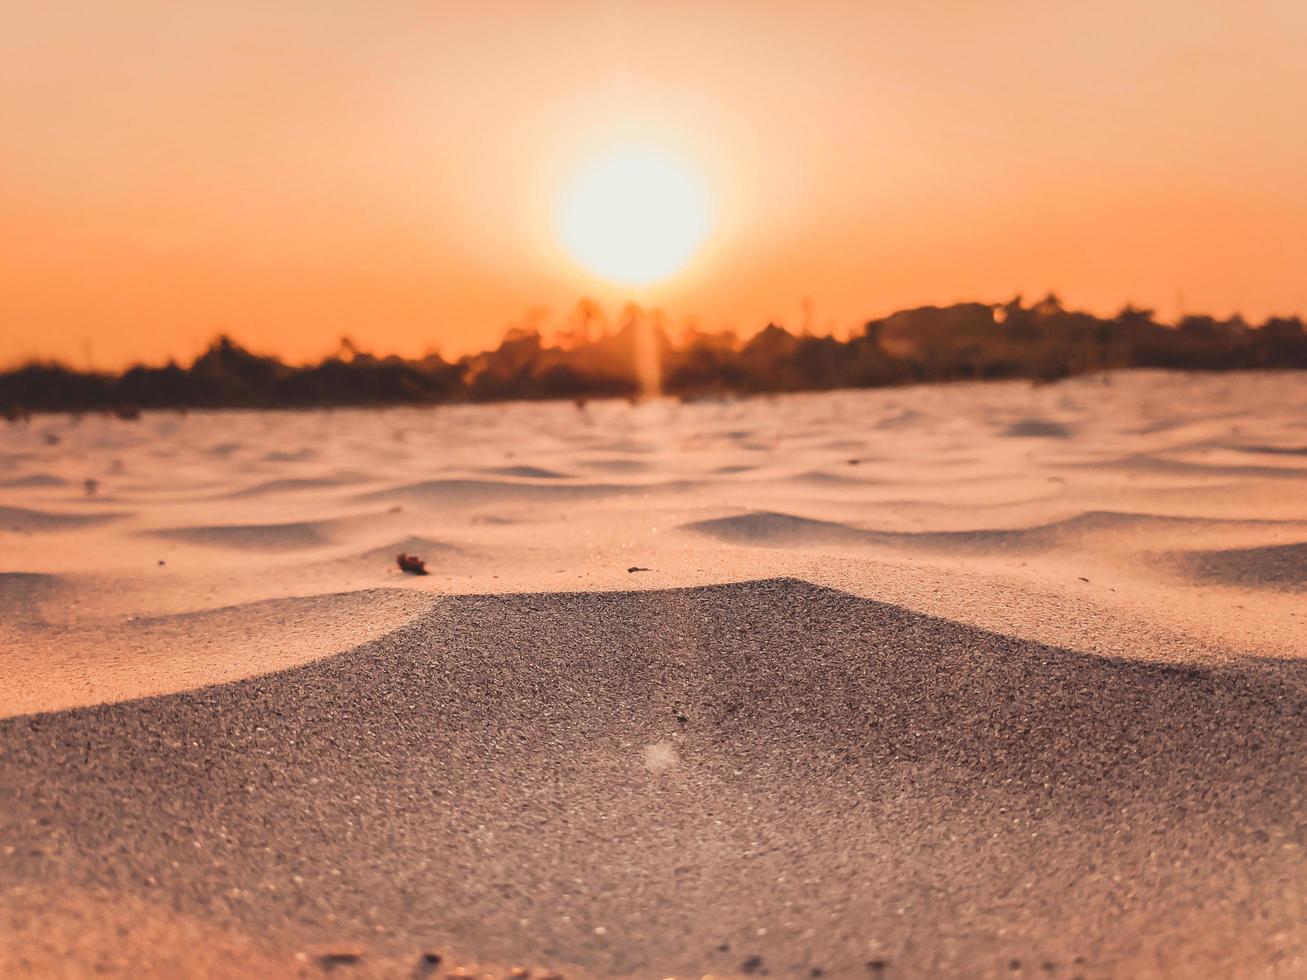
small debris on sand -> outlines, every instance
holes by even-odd
[[[421,953],[418,959],[417,972],[418,976],[427,975],[433,971],[440,965],[443,960],[442,955],[438,952],[433,950],[429,950]]]
[[[759,972],[762,966],[763,961],[761,956],[757,955],[751,955],[743,961],[740,968],[742,973],[747,974],[753,974]]]
[[[331,970],[338,966],[356,964],[362,960],[364,952],[361,947],[349,945],[328,946],[317,954],[316,958],[320,966],[325,970]]]
[[[83,481],[83,487],[87,496],[94,496],[97,492],[100,485],[100,481],[94,478],[88,478]]]
[[[627,572],[631,574],[641,572],[645,572],[652,571],[652,569],[646,567],[636,566],[631,566],[627,568]]]
[[[428,573],[423,559],[415,555],[411,555],[401,552],[396,558],[398,566],[403,572],[414,575],[427,575]]]

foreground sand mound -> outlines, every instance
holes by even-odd
[[[31,918],[24,899],[34,884],[150,902],[252,942],[275,959],[323,942],[362,944],[366,957],[404,957],[433,944],[475,950],[488,961],[543,963],[599,974],[810,973],[845,976],[1056,971],[1059,975],[1252,974],[1304,966],[1307,863],[1307,663],[1254,664],[1221,671],[1113,660],[1017,640],[783,578],[779,580],[658,592],[448,597],[415,623],[349,653],[297,669],[194,692],[0,722],[0,839],[8,849],[0,865],[1,929],[25,952],[88,949],[84,918]]]

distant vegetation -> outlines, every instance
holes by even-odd
[[[1033,305],[968,303],[906,310],[871,322],[849,339],[794,334],[773,324],[744,342],[733,333],[686,329],[673,343],[659,316],[630,306],[612,323],[593,304],[583,303],[548,339],[535,327],[512,329],[496,349],[450,361],[434,354],[418,359],[370,355],[345,340],[337,353],[311,365],[291,365],[246,349],[222,336],[190,365],[136,366],[121,373],[80,372],[56,363],[31,363],[0,374],[0,409],[12,420],[33,411],[114,411],[128,416],[145,408],[291,407],[438,403],[519,399],[635,397],[655,391],[684,397],[799,391],[943,381],[1014,379],[1050,381],[1081,373],[1129,367],[1202,370],[1307,368],[1307,331],[1301,318],[1273,318],[1255,327],[1236,317],[1185,316],[1177,325],[1157,323],[1151,311],[1128,307],[1109,319],[1068,310],[1052,295]]]

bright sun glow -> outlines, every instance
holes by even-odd
[[[558,239],[575,261],[592,274],[625,286],[648,286],[672,277],[690,262],[712,228],[712,208],[708,186],[701,176],[679,159],[655,147],[630,145],[612,149],[588,161],[568,182],[560,200],[556,218]]]

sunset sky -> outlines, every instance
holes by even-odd
[[[769,319],[800,328],[809,297],[812,329],[841,331],[902,306],[1058,292],[1068,304],[1108,313],[1128,300],[1173,318],[1179,308],[1253,317],[1307,310],[1307,8],[1303,0],[1132,2],[476,2],[10,2],[0,4],[0,361],[56,355],[80,366],[192,356],[218,331],[297,360],[323,355],[346,332],[362,346],[414,355],[433,347],[450,356],[494,344],[507,326],[543,307],[561,315],[585,294],[615,307],[629,298],[711,327],[755,331]],[[559,230],[570,186],[616,148],[636,145],[666,156],[706,195],[702,243],[683,268],[650,285],[617,285],[579,263]]]

